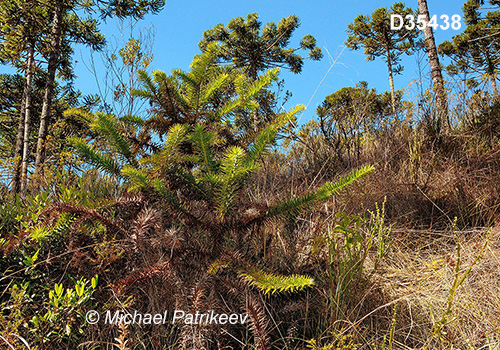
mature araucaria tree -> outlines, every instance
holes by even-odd
[[[29,152],[29,138],[31,125],[32,103],[32,90],[33,74],[36,66],[35,61],[35,47],[41,45],[40,40],[44,32],[47,13],[37,6],[36,2],[30,1],[24,2],[17,0],[3,2],[0,6],[0,21],[1,25],[0,36],[1,40],[0,51],[0,60],[4,63],[9,63],[24,72],[25,79],[22,97],[20,103],[17,136],[14,152],[13,171],[13,178],[11,190],[14,194],[20,192],[25,193],[27,181],[27,172]]]
[[[481,6],[485,2],[481,0],[469,0],[463,5],[464,16],[464,20],[467,26],[462,34],[454,36],[452,42],[446,41],[439,45],[439,51],[452,59],[453,63],[447,67],[448,72],[453,75],[464,73],[467,75],[470,82],[479,83],[485,81],[489,82],[495,98],[498,98],[497,77],[497,71],[500,67],[500,57],[497,55],[500,50],[500,43],[498,39],[500,32],[500,11],[496,10],[487,12],[485,16],[482,15]],[[498,5],[498,1],[491,1],[491,5]]]
[[[389,76],[392,106],[393,113],[397,115],[396,106],[396,98],[393,75],[402,73],[403,68],[399,63],[403,54],[410,54],[414,48],[414,43],[419,34],[419,30],[391,30],[390,25],[390,14],[399,14],[404,18],[408,15],[414,15],[414,11],[410,8],[405,7],[402,2],[397,2],[390,8],[380,8],[376,10],[370,15],[360,15],[354,19],[354,21],[348,25],[346,45],[349,49],[356,50],[363,48],[367,59],[371,61],[380,56],[386,62]]]
[[[137,18],[142,18],[146,13],[151,12],[156,13],[161,10],[164,5],[164,0],[150,0],[137,2],[132,0],[118,1],[100,1],[93,4],[83,3],[73,0],[56,0],[53,12],[53,18],[51,32],[51,39],[49,47],[49,52],[47,74],[47,78],[44,101],[40,118],[40,126],[38,136],[35,165],[35,186],[39,185],[41,177],[43,174],[43,164],[45,156],[46,140],[49,122],[49,109],[52,101],[55,79],[55,75],[59,62],[61,39],[63,32],[63,20],[65,16],[71,17],[75,16],[76,10],[80,9],[89,13],[98,10],[101,14],[101,18],[105,18],[109,16],[114,16],[120,18],[130,17]],[[85,42],[89,39],[84,34],[78,39]],[[99,44],[93,42],[94,48],[98,48]],[[96,28],[96,22],[93,20],[94,28]]]
[[[204,50],[212,42],[217,42],[221,48],[218,54],[218,62],[228,64],[240,69],[253,80],[257,79],[258,75],[268,69],[277,68],[287,69],[296,74],[301,73],[305,59],[318,60],[322,58],[322,51],[316,44],[316,39],[311,35],[307,35],[302,38],[298,47],[290,47],[290,40],[294,32],[300,25],[298,17],[294,15],[281,19],[278,23],[270,22],[264,25],[259,21],[257,13],[251,13],[245,19],[242,17],[234,18],[226,26],[219,24],[215,27],[204,32],[203,37],[199,44],[200,49]],[[262,122],[272,120],[275,114],[271,107],[276,104],[276,94],[266,89],[256,96],[260,108],[246,118],[240,118],[244,120],[251,120],[251,124],[243,127],[252,128],[256,131]],[[309,54],[301,56],[300,51]]]
[[[232,63],[235,67],[244,69],[248,76],[255,80],[258,74],[270,68],[278,67],[288,69],[294,73],[300,73],[303,66],[304,57],[296,52],[300,50],[310,51],[307,58],[318,61],[322,56],[321,49],[316,46],[316,39],[311,35],[304,36],[300,43],[300,47],[294,48],[289,48],[289,42],[293,33],[300,25],[298,17],[293,15],[280,20],[278,24],[269,21],[262,29],[262,24],[258,19],[257,12],[247,15],[246,21],[243,17],[233,18],[226,27],[221,24],[204,32],[203,37],[198,46],[203,50],[211,42],[218,42],[222,46],[218,57],[221,62]]]

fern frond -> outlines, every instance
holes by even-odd
[[[84,141],[80,139],[73,137],[69,137],[67,140],[77,151],[83,159],[87,162],[104,171],[117,176],[121,176],[121,167],[117,161],[111,157],[107,155],[101,153],[90,146]]]
[[[249,285],[257,287],[262,292],[265,294],[273,294],[287,292],[295,292],[300,291],[307,287],[310,287],[314,285],[314,281],[311,277],[299,275],[294,275],[286,276],[268,273],[255,269],[251,269],[248,271],[240,271],[240,275]]]

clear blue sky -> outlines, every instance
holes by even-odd
[[[293,99],[285,106],[287,109],[296,104],[309,105],[301,120],[303,122],[313,117],[316,107],[321,103],[325,96],[345,86],[354,86],[357,82],[365,80],[379,92],[389,90],[386,65],[382,60],[366,61],[362,50],[357,51],[343,50],[347,26],[358,14],[369,14],[379,7],[389,7],[396,1],[382,0],[343,0],[315,0],[305,1],[283,0],[237,0],[197,1],[167,0],[164,10],[156,16],[147,16],[137,27],[155,26],[156,34],[153,50],[155,58],[150,68],[169,72],[174,68],[187,69],[194,55],[200,53],[197,44],[202,37],[203,31],[213,27],[219,23],[227,24],[232,18],[257,12],[262,23],[270,21],[278,22],[281,18],[294,14],[300,18],[301,25],[294,35],[295,45],[306,34],[313,34],[324,53],[324,58],[320,61],[306,61],[302,72],[299,76],[283,71],[281,76],[286,82],[286,88],[293,93]],[[89,49],[77,47],[75,54],[77,76],[76,87],[86,93],[96,93],[95,78],[85,67],[82,61],[88,60]],[[461,8],[463,1],[435,0],[428,0],[430,14],[462,15]],[[405,68],[403,74],[395,78],[396,89],[407,85],[418,76],[415,56],[404,57],[403,64]],[[115,20],[109,20],[101,25],[102,32],[111,40],[113,36],[119,36]],[[449,39],[458,32],[450,29],[446,31],[439,30],[435,32],[437,43]],[[332,62],[328,56],[327,50],[338,63],[326,74]],[[418,6],[417,0],[404,2],[415,10]],[[324,80],[313,98],[315,91],[325,76]],[[0,67],[0,72],[5,71],[6,67]],[[99,62],[98,53],[95,57]],[[424,72],[428,73],[427,65]]]

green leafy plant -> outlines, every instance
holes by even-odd
[[[346,319],[356,303],[354,296],[359,292],[377,270],[379,262],[389,255],[392,244],[391,227],[386,225],[384,220],[385,210],[385,200],[380,209],[377,204],[374,212],[368,211],[366,216],[348,215],[340,211],[335,216],[335,221],[326,231],[314,237],[312,251],[313,256],[321,256],[326,260],[327,266],[325,275],[321,277],[327,285],[330,306],[329,323],[331,327],[339,320]],[[372,256],[373,264],[372,270],[367,270],[365,264],[369,256]]]
[[[376,251],[375,259],[373,270],[374,273],[377,269],[379,262],[388,256],[393,245],[392,228],[385,223],[385,209],[386,199],[385,197],[381,207],[376,202],[376,209],[374,212],[368,211],[369,217],[364,219],[364,225],[368,233],[368,237],[373,237],[373,239]]]
[[[31,288],[29,281],[18,284],[13,284],[9,291],[10,298],[1,304],[3,310],[9,310],[7,315],[0,314],[0,324],[3,329],[1,335],[8,344],[30,347],[28,343],[39,344],[49,343],[56,347],[56,343],[69,345],[78,343],[78,338],[82,335],[87,324],[85,317],[92,295],[97,286],[98,280],[97,275],[89,281],[82,278],[74,282],[74,287],[65,289],[62,284],[56,283],[52,289],[42,295],[38,294],[37,290]]]

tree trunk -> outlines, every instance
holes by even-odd
[[[393,76],[392,65],[392,61],[389,48],[387,48],[386,51],[387,64],[388,68],[389,76],[390,87],[391,99],[392,109],[395,117],[397,117],[396,106],[395,92]]]
[[[47,77],[43,102],[42,111],[40,117],[40,124],[37,144],[35,166],[35,188],[39,188],[43,174],[43,165],[45,157],[46,140],[49,122],[49,117],[55,82],[55,75],[58,65],[60,50],[60,43],[62,26],[63,4],[63,0],[56,0],[55,5],[53,22],[51,32],[50,52],[48,64]]]
[[[18,124],[18,131],[16,139],[16,143],[14,153],[14,157],[13,161],[14,171],[12,180],[11,185],[11,193],[14,195],[20,192],[20,188],[21,168],[23,151],[24,133],[25,113],[26,97],[28,93],[28,85],[26,81],[29,67],[28,65],[25,72],[25,78],[22,98],[19,109],[20,109],[20,113]]]
[[[389,76],[391,99],[392,108],[394,116],[397,120],[396,102],[395,95],[394,81],[393,77],[392,64],[392,60],[389,46],[390,44],[390,40],[386,31],[383,32],[386,48],[386,58]]]
[[[436,96],[436,105],[438,117],[441,121],[442,133],[446,134],[450,131],[451,125],[450,125],[448,104],[446,91],[444,85],[444,81],[438,56],[434,37],[432,27],[426,26],[424,30],[425,44],[431,69],[431,76]],[[427,0],[418,0],[420,16],[421,15],[425,16],[425,21],[429,23],[430,18],[427,4]]]
[[[32,102],[32,81],[34,61],[34,56],[35,46],[33,41],[30,42],[28,57],[26,72],[25,93],[25,100],[21,109],[24,109],[24,120],[22,141],[18,140],[16,142],[16,152],[17,150],[17,142],[21,141],[22,147],[22,164],[19,185],[18,191],[20,192],[22,198],[26,198],[27,188],[27,177],[29,161],[29,138],[31,122]],[[18,138],[20,132],[18,130]]]
[[[496,99],[498,98],[498,91],[496,82],[496,78],[495,75],[491,75],[490,78],[491,83],[493,90],[495,100]]]

